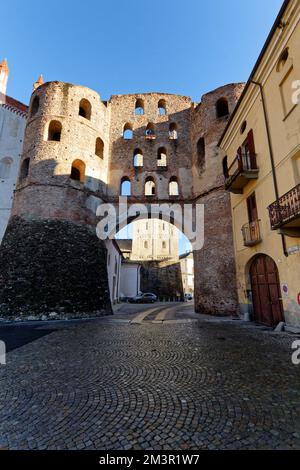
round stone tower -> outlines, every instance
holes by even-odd
[[[100,195],[107,180],[109,125],[107,109],[97,93],[85,87],[59,82],[49,82],[38,87],[32,95],[25,135],[23,153],[11,217],[0,250],[0,314],[17,316],[55,311],[61,313],[92,313],[110,310],[109,293],[106,270],[106,249],[96,235],[95,207],[101,202]]]

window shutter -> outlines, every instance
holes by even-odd
[[[257,168],[256,159],[256,154],[255,150],[254,137],[253,130],[251,129],[248,134],[247,138],[248,142],[248,146],[250,154],[251,162],[251,167],[252,169],[256,169]]]

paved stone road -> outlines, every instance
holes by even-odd
[[[291,364],[291,344],[295,337],[287,334],[276,334],[270,330],[236,321],[217,320],[193,314],[190,305],[180,304],[165,312],[160,305],[148,306],[126,305],[113,317],[83,322],[40,324],[15,327],[6,366],[0,366],[0,448],[21,449],[272,449],[300,449],[300,367]],[[9,327],[0,327],[0,339],[9,339],[12,335]],[[147,315],[140,315],[145,308],[150,309]]]

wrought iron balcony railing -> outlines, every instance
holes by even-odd
[[[225,176],[225,188],[231,192],[239,194],[243,192],[243,188],[245,187],[249,180],[258,178],[258,174],[259,170],[256,163],[256,155],[251,155],[244,153],[240,153],[242,154],[238,154],[229,167]]]
[[[260,220],[256,220],[251,222],[247,223],[242,226],[242,233],[244,242],[244,246],[253,246],[261,242],[262,241],[260,227]]]
[[[274,202],[268,207],[270,220],[271,224],[271,228],[274,230],[288,225],[291,228],[300,226],[300,183],[293,188]]]

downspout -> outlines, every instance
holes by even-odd
[[[269,122],[268,117],[265,100],[264,92],[262,84],[251,79],[251,83],[252,83],[260,88],[260,94],[261,94],[263,110],[266,128],[268,143],[271,165],[273,182],[276,199],[277,201],[279,198],[279,192],[274,159],[274,155],[271,137]],[[284,253],[285,257],[289,257],[288,252],[287,253],[285,234],[279,234],[281,235],[283,253]]]

